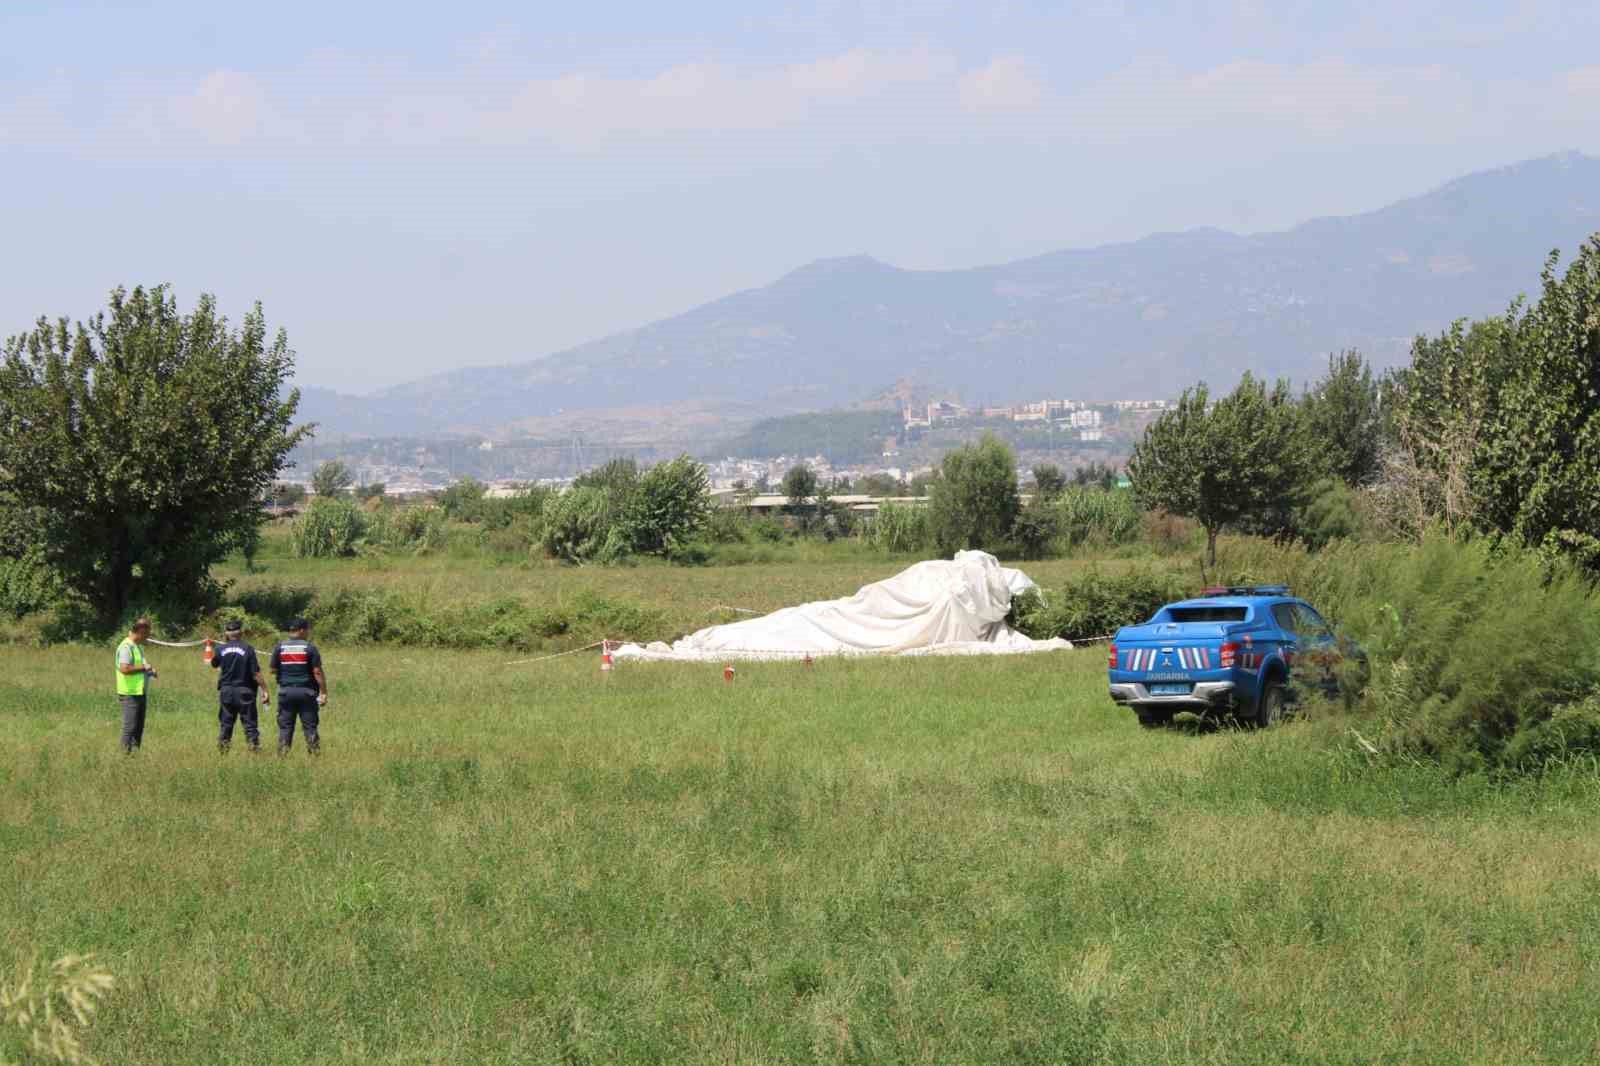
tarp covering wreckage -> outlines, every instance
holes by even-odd
[[[921,561],[893,577],[865,586],[850,597],[783,609],[766,616],[703,629],[673,643],[624,644],[613,653],[618,660],[670,661],[779,660],[855,655],[1018,654],[1071,648],[1066,640],[1034,640],[1010,628],[1005,621],[1013,596],[1037,586],[1023,572],[1001,566],[995,557],[980,551],[961,551],[951,560]]]

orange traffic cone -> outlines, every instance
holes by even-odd
[[[213,645],[213,640],[210,638],[206,638],[204,643],[203,658],[204,663],[208,665],[213,661],[215,655]]]
[[[613,669],[613,661],[610,649],[610,641],[602,641],[602,655],[600,669],[603,675],[608,676]]]
[[[728,664],[724,666],[723,675],[724,683],[730,683],[734,680],[735,670],[733,664]]]

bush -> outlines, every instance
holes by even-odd
[[[550,499],[545,507],[542,534],[543,547],[549,556],[571,562],[608,561],[627,554],[628,542],[613,528],[611,500],[604,489],[588,486],[576,486]]]
[[[363,546],[370,520],[356,504],[345,498],[318,496],[294,524],[291,542],[294,556],[304,558],[345,557],[354,555]]]
[[[31,546],[16,557],[0,556],[0,615],[8,615],[15,619],[44,610],[59,603],[64,595],[64,588],[46,564],[42,548]]]
[[[666,618],[657,610],[585,593],[565,603],[530,605],[509,597],[483,603],[461,604],[449,598],[438,600],[427,586],[413,591],[341,588],[329,591],[267,586],[240,597],[241,607],[220,610],[206,622],[215,626],[228,616],[243,616],[253,635],[278,632],[293,616],[303,616],[313,625],[317,639],[333,643],[395,643],[410,646],[482,649],[534,650],[557,638],[563,643],[581,643],[604,638],[645,641],[668,637]]]
[[[1167,572],[1142,570],[1113,575],[1089,571],[1052,590],[1026,593],[1014,602],[1012,613],[1016,627],[1025,634],[1036,639],[1062,638],[1077,641],[1106,637],[1115,633],[1118,628],[1148,620],[1160,607],[1193,592],[1179,576]]]
[[[947,453],[941,462],[941,477],[932,485],[929,518],[936,543],[945,552],[998,546],[1009,537],[1020,509],[1014,454],[1008,446],[987,433],[981,441],[963,446]]]
[[[1012,539],[1023,559],[1039,559],[1045,557],[1050,551],[1059,533],[1058,512],[1041,498],[1037,498],[1020,512],[1013,526]]]
[[[653,466],[640,477],[622,512],[620,533],[632,551],[649,555],[672,555],[683,544],[700,537],[710,516],[707,473],[704,466],[685,455]]]

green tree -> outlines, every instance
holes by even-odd
[[[1557,275],[1558,257],[1552,252],[1543,270],[1541,298],[1525,313],[1515,304],[1507,317],[1512,343],[1499,349],[1500,361],[1479,372],[1497,401],[1482,426],[1472,477],[1479,527],[1508,534],[1535,549],[1572,555],[1590,570],[1600,569],[1600,235],[1589,239],[1564,275]]]
[[[319,465],[313,473],[312,486],[314,494],[319,497],[332,498],[344,495],[352,486],[355,480],[353,474],[343,462],[336,460],[330,460]]]
[[[965,445],[946,454],[941,462],[940,477],[931,487],[930,522],[935,540],[943,551],[997,546],[1009,537],[1021,508],[1014,454],[1006,444],[989,433],[978,442]]]
[[[857,480],[854,489],[859,494],[882,497],[892,497],[905,495],[906,487],[905,482],[884,473],[868,474]]]
[[[619,506],[624,505],[638,486],[641,476],[637,461],[631,458],[615,458],[598,467],[585,472],[574,480],[573,487],[591,487],[600,489],[608,494]]]
[[[1359,353],[1353,350],[1329,356],[1327,375],[1308,391],[1302,401],[1302,416],[1309,447],[1321,474],[1338,479],[1351,487],[1361,487],[1373,483],[1380,473],[1384,431],[1380,385]]]
[[[789,499],[791,508],[798,512],[804,509],[810,499],[816,495],[818,482],[815,472],[806,464],[798,464],[787,470],[780,483],[780,492]]]
[[[1032,472],[1035,495],[1042,500],[1047,500],[1059,495],[1066,487],[1068,483],[1066,476],[1057,465],[1050,463],[1041,463],[1033,467]]]
[[[358,485],[354,491],[355,498],[362,501],[384,498],[386,491],[386,485],[382,481]]]
[[[673,460],[653,466],[639,478],[637,487],[630,497],[624,517],[628,539],[633,550],[642,554],[670,555],[702,534],[710,517],[709,485],[706,468],[685,454]]]
[[[1115,489],[1119,476],[1117,470],[1105,462],[1097,460],[1075,468],[1072,478],[1072,484],[1077,487],[1096,487],[1104,489]]]
[[[1246,524],[1265,532],[1282,532],[1306,488],[1305,458],[1298,410],[1284,381],[1271,390],[1247,372],[1233,392],[1212,405],[1204,383],[1184,392],[1177,404],[1150,424],[1127,465],[1140,505],[1194,518],[1207,534],[1207,568],[1215,565],[1216,536],[1226,527]]]
[[[136,600],[188,611],[202,606],[215,592],[208,568],[241,546],[259,521],[261,505],[291,452],[310,430],[292,427],[299,391],[283,392],[293,370],[293,354],[283,331],[271,339],[259,304],[233,329],[207,294],[185,315],[166,286],[112,291],[107,310],[75,325],[41,318],[32,330],[7,340],[0,375],[0,491],[44,516],[38,531],[48,564],[68,589],[98,610],[106,624],[115,623]]]
[[[447,518],[458,521],[477,521],[481,516],[481,506],[487,493],[487,485],[471,477],[465,477],[452,483],[438,495],[438,503]]]

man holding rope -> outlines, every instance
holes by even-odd
[[[224,642],[218,647],[210,661],[211,667],[218,670],[219,724],[218,748],[220,754],[227,754],[230,747],[236,717],[242,724],[249,750],[253,754],[260,753],[260,738],[256,704],[258,693],[263,704],[270,703],[270,694],[263,679],[255,649],[242,639],[243,624],[235,618],[224,625]]]
[[[121,746],[125,754],[131,754],[141,747],[147,708],[147,681],[156,679],[158,673],[145,660],[143,646],[150,633],[151,623],[147,618],[140,617],[133,624],[126,639],[119,644],[116,655],[116,685],[122,720]]]
[[[276,677],[279,688],[278,724],[279,728],[279,756],[286,755],[291,748],[297,717],[303,727],[308,752],[315,755],[320,753],[319,708],[326,705],[328,697],[327,685],[319,649],[309,640],[309,624],[304,618],[297,618],[290,623],[288,638],[278,642],[271,653],[270,666]]]

